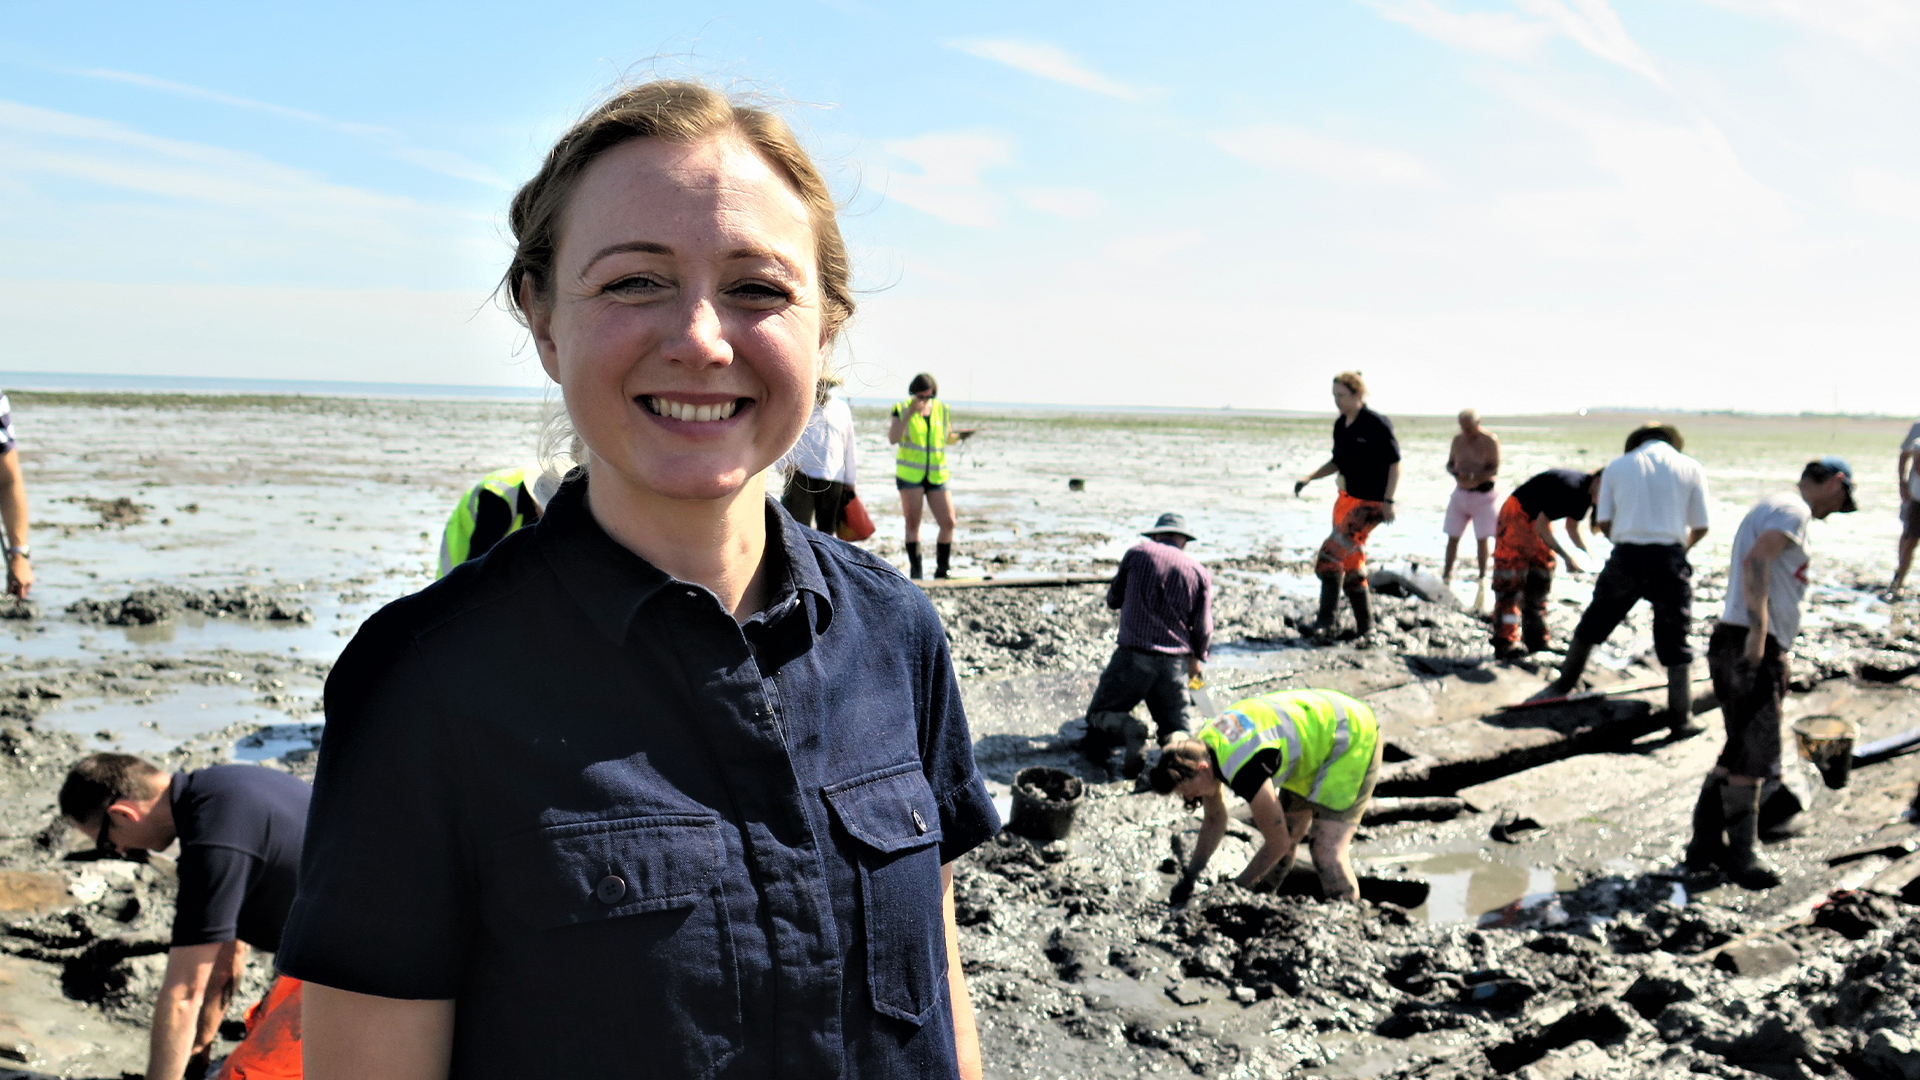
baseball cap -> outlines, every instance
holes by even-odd
[[[1844,459],[1836,455],[1827,455],[1816,461],[1809,462],[1803,472],[1803,477],[1817,483],[1824,482],[1837,474],[1844,477],[1845,499],[1838,512],[1855,512],[1857,508],[1854,495],[1855,482],[1854,471]]]

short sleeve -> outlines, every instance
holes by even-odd
[[[279,969],[296,978],[362,994],[405,999],[451,999],[461,986],[476,915],[470,850],[458,822],[457,749],[444,737],[426,659],[407,636],[382,630],[391,606],[360,631],[328,678],[325,694],[326,718],[295,899],[277,959]]]
[[[251,883],[259,871],[259,860],[250,853],[229,847],[194,843],[183,848],[178,864],[179,888],[170,945],[180,947],[229,942],[237,939],[239,917]]]
[[[923,769],[938,802],[942,834],[941,863],[950,863],[997,833],[1002,824],[975,762],[969,729],[944,634],[929,602],[922,600],[926,607],[923,630],[928,641],[928,701],[921,728],[921,756]]]
[[[1385,436],[1386,452],[1382,455],[1384,460],[1389,463],[1399,462],[1402,458],[1401,450],[1390,419],[1384,416],[1379,416],[1380,424]]]
[[[1603,471],[1594,496],[1594,519],[1599,522],[1611,522],[1614,518],[1615,504],[1612,481],[1614,467],[1611,463]]]
[[[1279,758],[1279,750],[1272,746],[1259,751],[1239,769],[1230,785],[1235,794],[1245,801],[1251,803],[1263,785],[1273,778]]]

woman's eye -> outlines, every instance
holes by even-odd
[[[730,291],[741,299],[751,302],[774,302],[791,301],[793,295],[786,289],[763,282],[747,282],[733,287]]]
[[[615,280],[603,288],[605,292],[627,295],[642,295],[664,289],[664,284],[649,277],[638,275]]]

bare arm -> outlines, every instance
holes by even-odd
[[[1566,561],[1570,570],[1579,570],[1579,562],[1572,557],[1560,543],[1553,531],[1551,519],[1544,512],[1535,517],[1533,523],[1536,534],[1548,547]],[[1571,535],[1577,528],[1577,522],[1569,522],[1568,528]]]
[[[1222,790],[1218,788],[1205,800],[1203,821],[1185,876],[1190,879],[1197,879],[1204,870],[1225,834],[1228,818]]]
[[[1916,461],[1920,459],[1920,452],[1903,450],[1898,458],[1897,471],[1898,489],[1901,500],[1905,503],[1912,500],[1911,483]],[[13,520],[9,517],[9,524]]]
[[[1689,551],[1700,542],[1709,531],[1708,527],[1698,527],[1690,529],[1685,545],[1685,549]]]
[[[1401,474],[1401,466],[1400,462],[1395,462],[1389,467],[1384,495],[1385,507],[1383,521],[1390,523],[1396,519],[1394,500]]]
[[[155,1003],[146,1076],[149,1080],[181,1080],[194,1050],[194,1043],[207,990],[224,950],[231,956],[232,942],[170,948],[163,980]]]
[[[1569,538],[1574,546],[1583,552],[1589,552],[1580,530],[1580,520],[1576,518],[1567,519],[1566,528]]]
[[[1255,824],[1263,836],[1263,843],[1235,883],[1249,889],[1291,854],[1298,845],[1290,833],[1272,784],[1270,780],[1265,782],[1250,804]]]
[[[216,957],[206,990],[192,1049],[195,1056],[205,1053],[211,1046],[218,1033],[218,1029],[232,1003],[248,950],[246,944],[235,941],[224,945],[220,954]]]
[[[1296,482],[1294,494],[1298,495],[1303,488],[1313,481],[1332,475],[1337,471],[1337,465],[1334,459],[1329,458],[1321,467]]]
[[[302,1017],[305,1076],[311,1080],[445,1080],[449,1073],[456,1004],[451,1000],[402,1000],[359,994],[308,982],[304,984]]]
[[[948,965],[949,992],[959,1069],[962,1080],[981,1080],[983,1072],[975,1015],[966,983],[960,953],[952,883],[952,866],[948,864],[942,866],[943,897],[942,903]]]
[[[0,521],[4,521],[5,547],[9,553],[6,557],[9,591],[16,596],[25,596],[34,581],[29,558],[11,556],[12,549],[28,547],[29,506],[17,448],[9,448],[0,458]]]
[[[1744,657],[1756,662],[1764,657],[1764,647],[1769,628],[1768,589],[1771,565],[1792,541],[1788,534],[1778,530],[1770,530],[1762,535],[1749,551],[1743,565],[1743,590],[1749,621]]]
[[[908,420],[905,414],[895,414],[890,418],[887,438],[890,444],[898,444],[903,438]]]

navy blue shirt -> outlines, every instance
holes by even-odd
[[[926,596],[882,560],[795,522],[768,503],[768,608],[739,624],[707,589],[673,579],[610,539],[587,511],[584,482],[568,483],[540,521],[368,621],[334,667],[300,887],[278,963],[287,974],[336,988],[386,997],[457,1000],[452,1076],[899,1077],[957,1076],[941,905],[941,867],[997,831],[997,817],[976,766],[943,631]]]
[[[311,790],[305,781],[286,773],[256,765],[226,765],[173,775],[168,794],[180,846],[176,911],[170,944],[175,947],[242,941],[268,952],[277,951],[292,902]]]

